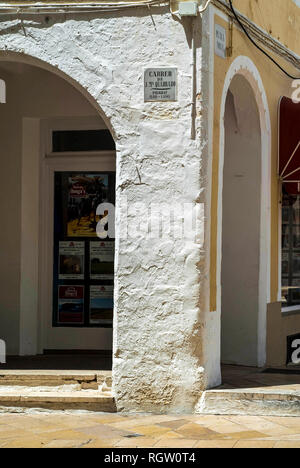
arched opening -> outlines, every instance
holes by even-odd
[[[33,60],[28,57],[28,64],[24,61],[0,60],[0,76],[5,80],[7,97],[5,105],[0,107],[1,172],[0,201],[2,220],[0,257],[1,261],[0,327],[1,337],[6,343],[8,355],[39,355],[45,353],[67,352],[102,354],[107,356],[107,369],[111,366],[114,269],[114,238],[98,239],[95,228],[102,218],[95,214],[98,204],[115,201],[115,145],[109,129],[94,105],[70,82],[47,69],[32,64]],[[95,368],[95,361],[89,359],[91,367]]]
[[[226,98],[224,121],[225,140],[224,152],[223,188],[222,211],[222,250],[221,273],[221,362],[249,366],[257,366],[259,362],[258,354],[259,342],[260,302],[261,234],[262,192],[261,188],[262,174],[262,141],[259,111],[253,90],[248,80],[243,75],[239,74],[232,79]]]

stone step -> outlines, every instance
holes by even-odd
[[[114,399],[111,393],[112,378],[111,371],[51,370],[24,370],[20,371],[12,370],[6,370],[0,369],[0,411],[4,411],[21,412],[29,409],[46,410],[82,410],[102,412],[115,412],[116,410]]]
[[[288,417],[286,416],[300,417],[300,392],[289,390],[273,390],[261,389],[257,390],[245,389],[217,389],[203,392],[200,404],[197,412],[201,414],[226,415],[242,415],[265,416],[271,416]]]
[[[55,391],[44,391],[41,389],[36,390],[26,387],[4,387],[0,389],[0,411],[5,412],[21,412],[29,409],[44,410],[81,410],[103,412],[115,412],[116,408],[114,400],[110,392],[103,392],[92,390],[79,390],[67,391],[65,388],[64,391],[55,389]]]
[[[20,371],[12,370],[0,370],[0,386],[6,386],[39,387],[43,386],[50,387],[56,387],[66,385],[77,385],[79,389],[91,389],[95,390],[102,389],[108,390],[107,389],[111,388],[111,371],[76,371],[40,370],[24,370]]]

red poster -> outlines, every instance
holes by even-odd
[[[59,286],[58,297],[58,323],[63,324],[84,324],[84,286],[70,286]]]

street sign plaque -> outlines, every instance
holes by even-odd
[[[164,67],[162,68],[149,68],[144,71],[144,98],[145,102],[168,101],[177,101],[177,68],[170,68]]]

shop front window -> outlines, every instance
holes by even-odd
[[[105,202],[114,204],[115,198],[115,173],[111,172],[55,172],[54,246],[53,285],[53,327],[112,327],[113,311],[114,261],[114,238],[99,239],[96,230],[98,222],[103,221],[104,230],[108,230],[107,217],[96,215],[96,210],[98,205]]]
[[[283,187],[282,206],[282,289],[282,306],[285,307],[300,306],[300,195],[289,195]]]

